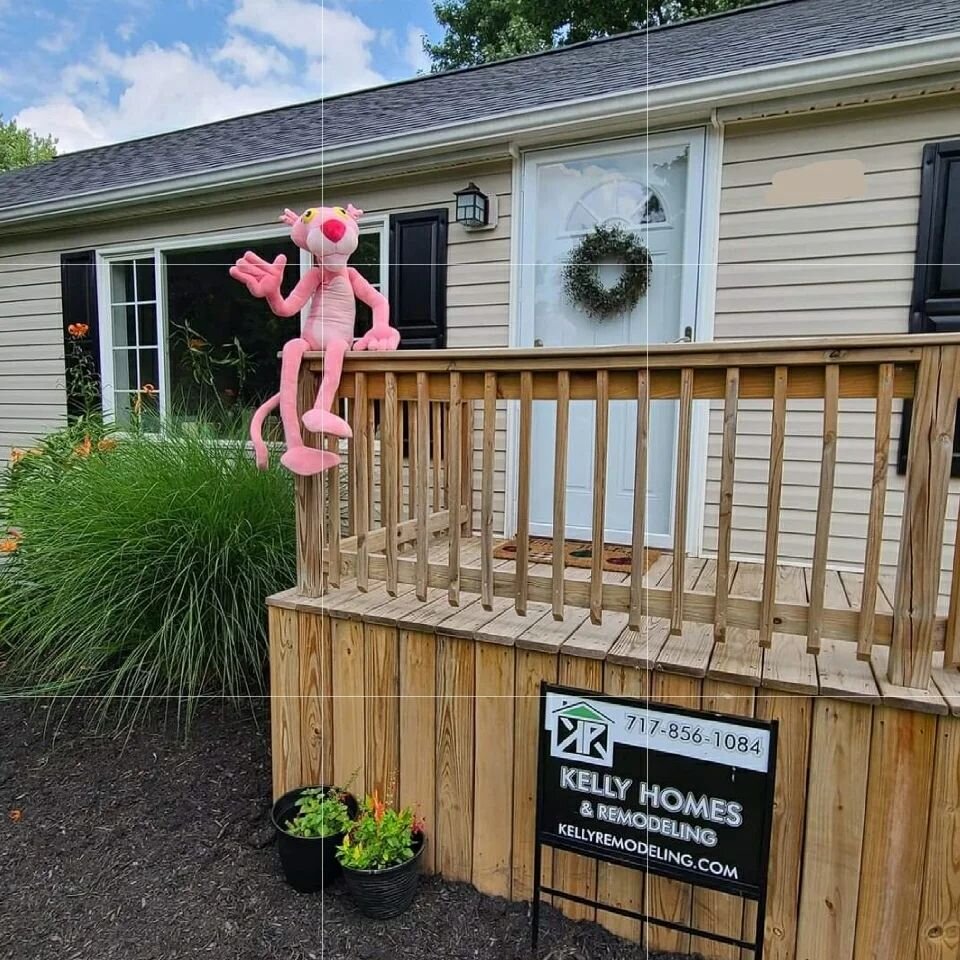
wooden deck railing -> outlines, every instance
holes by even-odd
[[[890,645],[889,682],[926,688],[935,650],[944,649],[946,665],[960,664],[960,549],[954,554],[948,616],[937,616],[945,526],[957,524],[946,512],[960,374],[960,335],[719,342],[642,348],[417,351],[347,355],[340,398],[354,431],[345,464],[349,470],[347,528],[341,532],[341,486],[338,468],[319,478],[298,481],[299,591],[315,597],[350,574],[364,590],[371,579],[384,581],[392,594],[401,582],[413,583],[422,600],[430,587],[446,588],[451,604],[459,604],[462,592],[477,593],[488,608],[495,595],[513,597],[520,615],[532,600],[548,602],[559,619],[566,605],[587,607],[597,623],[605,610],[627,612],[632,625],[646,615],[668,618],[674,633],[687,621],[714,623],[718,642],[732,626],[757,631],[759,645],[770,646],[775,632],[807,636],[809,652],[817,653],[823,638],[855,641],[860,658],[869,658],[873,644]],[[679,405],[674,491],[673,541],[682,546],[687,538],[694,401],[711,400],[723,405],[716,586],[711,595],[685,590],[685,552],[676,549],[670,588],[643,586],[643,550],[634,548],[630,583],[603,582],[602,559],[610,402],[636,401],[635,490],[646,490],[650,407],[668,400]],[[592,568],[587,581],[565,577],[562,551],[554,551],[552,576],[531,572],[527,547],[530,513],[534,400],[555,404],[554,490],[565,490],[571,400],[594,401]],[[832,609],[824,601],[836,468],[840,401],[848,399],[874,401],[873,483],[862,492],[869,501],[859,609]],[[777,571],[788,407],[799,400],[822,399],[822,449],[808,603],[786,602],[777,599]],[[768,400],[772,409],[761,595],[758,599],[730,596],[731,541],[736,522],[733,498],[739,403],[743,400]],[[876,610],[894,402],[913,401],[909,454],[892,613]],[[497,569],[493,559],[497,400],[515,401],[518,407],[516,571]],[[304,407],[315,395],[323,356],[310,355],[302,373],[301,396]],[[635,548],[645,543],[646,497],[635,495],[631,534]],[[481,547],[479,568],[461,562],[462,538],[478,530]],[[479,527],[474,523],[474,430],[479,441]],[[559,495],[553,505],[553,529],[565,530],[565,499]],[[446,562],[430,561],[438,533],[449,543]]]

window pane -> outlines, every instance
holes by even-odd
[[[111,302],[115,304],[134,301],[133,263],[129,261],[112,262],[110,269],[111,277]]]
[[[113,353],[114,363],[114,388],[118,391],[137,389],[136,376],[136,363],[135,350],[115,349]]]
[[[154,261],[152,257],[147,259],[140,259],[135,262],[136,276],[136,292],[138,301],[156,300],[156,290]]]
[[[366,279],[373,284],[379,285],[381,281],[380,252],[380,232],[372,233],[362,233],[359,238],[358,248],[350,259],[350,264]]]
[[[132,305],[112,306],[113,320],[113,342],[116,347],[132,346],[136,344],[136,307]]]
[[[139,346],[157,345],[157,325],[156,304],[140,304],[137,308],[138,318]]]
[[[139,382],[138,386],[142,389],[146,388],[159,389],[158,353],[156,349],[139,350]]]

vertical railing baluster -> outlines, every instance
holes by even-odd
[[[442,431],[441,424],[442,412],[440,402],[436,402],[431,405],[432,423],[432,460],[433,464],[432,479],[432,491],[433,511],[438,512],[441,508],[442,501],[441,468],[442,457],[441,452],[441,443]]]
[[[385,542],[387,592],[396,597],[398,589],[398,554],[397,531],[399,520],[399,499],[398,476],[400,472],[399,407],[396,375],[388,372],[385,376],[381,454],[381,485],[386,543]]]
[[[857,656],[863,660],[869,659],[873,643],[881,554],[891,435],[892,406],[895,370],[892,363],[881,363],[878,368],[878,383],[876,403],[872,485],[871,489],[857,640]]]
[[[767,501],[767,509],[760,619],[759,642],[762,647],[769,647],[772,641],[776,595],[778,551],[785,439],[786,406],[788,382],[788,367],[776,366],[774,372],[774,379]]]
[[[481,465],[481,603],[485,609],[492,609],[494,595],[493,550],[495,456],[496,426],[497,375],[493,372],[486,372],[484,376],[482,452]]]
[[[715,637],[718,642],[723,642],[726,636],[730,573],[730,562],[736,454],[739,389],[739,368],[733,367],[727,370],[723,417],[723,428],[718,519],[718,535],[715,616]]]
[[[646,513],[650,399],[649,370],[642,369],[637,372],[637,412],[634,466],[634,493],[631,541],[632,545],[629,625],[636,630],[640,628],[643,609],[643,580],[646,568],[645,557],[645,535]]]
[[[609,376],[607,370],[599,370],[596,375],[595,436],[594,452],[591,573],[590,586],[590,615],[592,622],[599,624],[602,620],[605,518],[608,439],[609,425]]]
[[[528,595],[528,576],[531,460],[533,386],[531,371],[523,371],[520,375],[520,412],[517,509],[517,544],[516,575],[517,587],[515,609],[519,615],[526,615]]]
[[[407,406],[407,439],[408,459],[407,482],[407,513],[408,519],[416,519],[416,478],[419,467],[419,442],[418,438],[419,428],[419,419],[417,414],[415,401],[408,401]]]
[[[428,556],[429,542],[428,519],[429,506],[427,485],[429,466],[428,446],[429,440],[429,399],[427,373],[418,371],[416,379],[417,387],[416,412],[416,457],[415,472],[416,508],[416,595],[421,602],[426,599],[428,584]],[[410,485],[414,489],[414,481]]]
[[[824,368],[824,390],[822,432],[822,452],[814,546],[810,585],[807,637],[807,651],[816,655],[820,650],[823,625],[824,593],[833,501],[837,446],[839,390],[839,367],[834,363]]]
[[[367,472],[368,494],[368,520],[370,528],[373,529],[374,525],[376,497],[375,466],[375,431],[376,427],[375,406],[376,401],[372,398],[368,398],[367,423]]]
[[[955,519],[952,574],[947,621],[945,628],[945,665],[950,666],[960,666],[960,505]]]
[[[552,575],[552,614],[555,620],[563,620],[564,602],[565,574],[566,486],[569,427],[570,378],[569,371],[563,370],[557,373],[557,392],[555,432]]]
[[[368,473],[369,446],[367,437],[368,423],[367,412],[368,402],[367,375],[358,371],[355,375],[355,401],[353,406],[354,418],[352,426],[354,437],[355,460],[353,474],[353,482],[355,487],[356,531],[357,542],[356,567],[357,586],[365,592],[368,587],[368,553],[367,536],[370,526]]]
[[[960,346],[922,347],[911,418],[908,459],[894,607],[894,618],[888,672],[889,683],[924,689],[930,685],[946,507],[952,461],[958,388],[960,381]]]
[[[677,444],[677,463],[674,512],[672,593],[671,602],[671,632],[676,633],[682,632],[684,586],[686,562],[686,547],[692,424],[692,406],[694,379],[692,368],[683,368],[681,372],[680,381]]]
[[[448,535],[449,547],[448,570],[448,601],[454,605],[459,604],[460,578],[461,520],[461,488],[463,481],[461,474],[462,460],[460,447],[469,440],[463,435],[462,424],[462,380],[460,372],[452,371],[449,377],[449,447],[450,453],[447,471],[449,488],[447,498],[450,505],[448,509]]]
[[[340,546],[341,524],[341,509],[340,486],[341,468],[339,461],[326,472],[327,493],[326,497],[327,509],[328,581],[333,588],[339,588],[341,581],[341,559]],[[339,457],[340,451],[340,439],[334,436],[329,436],[326,441],[327,449]]]
[[[460,488],[460,503],[463,509],[462,514],[461,531],[463,535],[471,536],[474,529],[473,517],[474,505],[473,499],[474,481],[474,400],[464,400],[461,406],[462,428]]]
[[[300,476],[295,477],[298,592],[304,596],[315,597],[323,594],[326,581],[322,568],[323,512],[323,482],[321,477],[315,475],[310,477]],[[298,385],[298,418],[313,406],[319,387],[319,376],[305,366],[301,370]],[[305,444],[315,446],[317,442],[316,436],[308,433],[305,438]]]

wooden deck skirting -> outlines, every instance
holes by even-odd
[[[960,550],[955,550],[948,616],[937,615],[944,529],[958,520],[946,514],[956,404],[960,387],[960,335],[908,336],[752,341],[592,349],[402,351],[384,355],[348,354],[340,397],[354,428],[349,447],[349,530],[341,538],[338,472],[297,482],[299,594],[314,597],[352,577],[361,591],[380,580],[391,595],[411,582],[421,602],[432,588],[444,589],[453,606],[479,595],[488,610],[498,597],[509,597],[521,617],[535,604],[549,603],[554,619],[586,608],[594,625],[623,614],[637,630],[644,617],[668,618],[671,635],[682,635],[688,623],[710,625],[719,644],[734,630],[747,631],[760,649],[772,648],[780,637],[804,637],[808,654],[817,656],[828,642],[856,642],[855,656],[870,662],[875,647],[888,647],[885,683],[927,691],[935,664],[960,665]],[[563,484],[569,456],[568,423],[570,400],[593,400],[596,411],[592,537],[597,557],[603,536],[609,402],[637,401],[636,489],[645,489],[650,405],[666,400],[679,402],[673,521],[675,542],[684,543],[692,449],[691,413],[694,400],[722,400],[724,416],[717,567],[722,574],[732,570],[730,550],[737,509],[733,499],[739,401],[770,400],[771,430],[764,558],[757,567],[760,589],[749,596],[733,596],[728,576],[715,576],[712,591],[687,588],[683,552],[674,561],[679,572],[669,585],[638,589],[639,577],[619,584],[605,580],[598,561],[586,580],[571,579],[560,567],[535,569],[524,552],[529,523],[533,401],[553,401],[556,414],[555,489]],[[875,403],[874,467],[865,551],[861,569],[862,603],[831,603],[827,565],[839,431],[839,403],[848,398]],[[808,588],[802,597],[785,591],[777,576],[782,484],[790,402],[799,399],[823,400],[820,487]],[[518,557],[512,569],[495,569],[492,556],[496,401],[516,401],[519,410],[517,519]],[[886,503],[892,404],[901,399],[913,403],[901,542],[895,583],[880,603],[880,552]],[[322,355],[309,355],[301,379],[301,402],[310,403],[322,365]],[[644,544],[645,497],[634,497],[633,545]],[[461,551],[474,530],[479,532],[479,562],[464,564]],[[480,451],[479,518],[474,516],[474,430]],[[445,533],[447,551],[431,560],[432,537]],[[565,525],[562,496],[553,509],[556,527]],[[453,504],[460,506],[459,522],[449,523]]]

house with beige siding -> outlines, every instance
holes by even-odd
[[[147,385],[160,415],[199,416],[207,388],[233,408],[252,403],[272,387],[276,352],[296,323],[273,318],[225,274],[244,249],[289,254],[289,284],[303,265],[277,218],[283,208],[353,203],[364,210],[355,265],[388,296],[405,346],[436,349],[606,345],[957,330],[960,318],[960,25],[954,0],[777,0],[739,11],[405,82],[77,153],[0,176],[0,462],[67,420],[70,323],[87,323],[106,413],[122,421]],[[564,294],[562,276],[566,256],[597,225],[619,225],[639,236],[653,259],[651,286],[633,309],[597,322]],[[873,403],[843,399],[828,560],[840,569],[863,561],[874,454]],[[808,564],[813,553],[822,442],[822,400],[792,402],[788,414],[779,551],[784,561]],[[771,424],[770,401],[742,401],[735,473],[733,555],[753,558],[763,553]],[[686,550],[707,556],[717,549],[723,403],[695,402]],[[646,537],[652,546],[673,547],[676,407],[664,404],[651,415]],[[604,538],[629,542],[633,506],[634,402],[611,403]],[[533,405],[530,531],[552,534],[554,421]],[[517,410],[501,401],[496,438],[495,526],[508,535],[516,525]],[[901,405],[895,402],[881,565],[895,566],[902,506]],[[584,536],[589,529],[593,479],[589,457],[572,457],[567,477],[565,535]],[[488,200],[485,224],[458,222],[455,193],[471,184]],[[590,403],[572,403],[569,426],[574,444],[591,444],[595,424]],[[220,350],[218,368],[197,369],[189,344],[196,338]],[[614,283],[618,267],[599,268]]]

